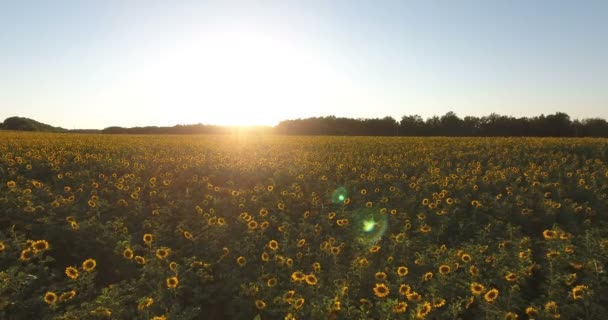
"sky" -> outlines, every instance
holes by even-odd
[[[23,1],[0,1],[0,121],[11,116],[29,117],[41,122],[70,129],[78,128],[99,129],[111,126],[172,126],[177,124],[276,125],[280,120],[332,115],[354,118],[400,117],[417,114],[425,118],[453,111],[459,116],[483,116],[495,113],[519,117],[566,112],[574,119],[597,117],[608,119],[608,1],[510,0],[380,1],[332,0],[278,1],[132,1],[116,0],[94,1]]]

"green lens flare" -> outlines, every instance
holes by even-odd
[[[340,186],[332,192],[331,197],[331,202],[335,204],[343,204],[345,199],[348,197],[348,192],[346,188],[342,186]]]
[[[363,208],[350,212],[354,226],[353,230],[356,241],[365,247],[368,246],[374,245],[381,240],[388,227],[388,219],[387,214],[383,214],[377,208]]]
[[[376,222],[373,220],[364,220],[363,223],[363,231],[365,232],[369,232],[373,231],[376,225]]]

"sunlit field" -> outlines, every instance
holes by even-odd
[[[608,257],[608,139],[296,137],[266,136],[119,136],[1,132],[0,139],[0,319],[493,319],[608,319],[608,279],[606,272]]]

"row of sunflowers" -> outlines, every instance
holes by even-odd
[[[608,319],[608,278],[605,270],[608,259],[608,139],[494,138],[289,137],[275,136],[122,136],[1,132],[0,147],[0,318],[5,319],[418,319]]]

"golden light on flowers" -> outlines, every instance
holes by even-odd
[[[556,239],[558,235],[556,231],[552,230],[545,230],[544,229],[543,234],[544,239],[548,240],[552,240]]]
[[[525,309],[525,312],[529,319],[534,319],[538,318],[539,314],[539,310],[537,308],[530,306]]]
[[[154,238],[152,234],[151,234],[148,233],[143,235],[143,241],[146,245],[150,246],[152,243]]]
[[[29,248],[27,248],[22,250],[20,255],[19,260],[24,261],[24,262],[28,261],[35,256],[35,254],[33,250]]]
[[[179,284],[179,280],[178,280],[177,276],[173,276],[166,279],[166,285],[167,287],[172,289],[176,288]]]
[[[69,290],[71,291],[64,292],[60,295],[59,296],[58,301],[60,302],[64,302],[68,301],[72,299],[76,296],[76,291],[74,290]]]
[[[401,301],[399,301],[393,306],[392,311],[397,314],[405,313],[407,310],[408,305],[407,302]]]
[[[583,298],[584,296],[585,291],[589,288],[588,287],[584,285],[578,285],[571,289],[571,294],[573,299],[575,300],[579,300]]]
[[[446,265],[440,265],[438,269],[439,273],[443,275],[446,275],[451,272],[451,270],[450,266]]]
[[[383,283],[376,283],[375,288],[374,286],[373,291],[376,297],[380,298],[384,298],[388,296],[390,292],[389,288]]]
[[[128,248],[124,249],[122,254],[124,258],[129,259],[133,259],[134,255],[134,253],[132,249],[131,248]]]
[[[404,296],[407,296],[411,291],[411,287],[409,285],[405,284],[401,284],[398,291],[400,292],[398,293]]]
[[[507,272],[507,273],[504,278],[506,278],[504,279],[510,282],[513,282],[517,280],[517,278],[518,278],[516,274],[511,272]]]
[[[145,257],[137,255],[137,256],[134,257],[135,262],[140,265],[144,265],[146,262],[146,261]]]
[[[305,280],[308,285],[316,285],[318,281],[317,277],[313,274],[309,274],[305,276]]]
[[[409,272],[409,269],[407,267],[403,266],[399,266],[396,272],[398,276],[402,277],[406,276]]]
[[[483,294],[486,290],[485,286],[482,285],[482,284],[475,282],[474,282],[470,284],[470,290],[473,295],[479,295]]]
[[[49,249],[49,245],[47,241],[45,240],[37,240],[32,243],[31,247],[35,253],[38,253]]]
[[[381,281],[385,281],[387,278],[387,274],[384,272],[376,272],[375,275],[376,280]]]
[[[498,298],[499,294],[499,293],[498,289],[494,288],[492,289],[491,289],[485,293],[484,298],[488,303],[492,303]]]
[[[162,259],[164,259],[168,257],[170,253],[170,249],[164,247],[162,248],[157,249],[155,254],[157,258]]]
[[[68,278],[73,279],[77,279],[79,275],[78,270],[77,268],[70,266],[65,269],[65,273]]]
[[[56,293],[49,291],[47,291],[44,296],[43,298],[44,302],[48,304],[48,305],[52,305],[56,303],[58,298]]]
[[[95,268],[97,264],[95,260],[91,258],[87,259],[82,263],[83,270],[87,271],[88,272],[92,272]]]
[[[245,257],[241,256],[239,256],[236,261],[237,263],[240,267],[244,267],[246,263],[247,262]]]
[[[141,299],[139,303],[138,304],[138,310],[143,310],[152,306],[154,302],[154,299],[151,297],[146,297],[142,299]]]
[[[272,250],[277,250],[279,247],[279,245],[277,241],[275,240],[270,240],[268,244],[268,247]]]
[[[424,319],[432,310],[432,308],[431,303],[427,301],[420,305],[419,306],[416,313],[416,317],[420,319]]]

